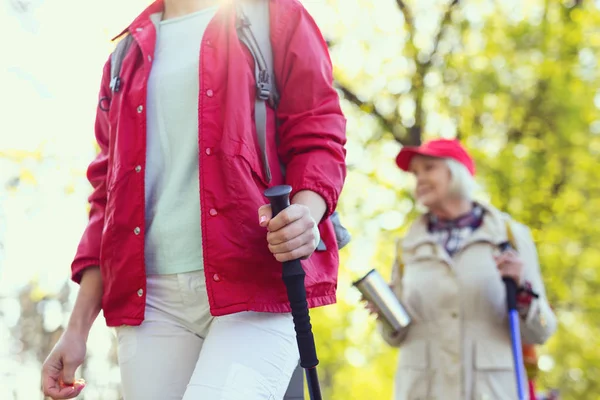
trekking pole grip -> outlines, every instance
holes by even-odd
[[[504,276],[503,281],[506,287],[507,303],[507,308],[509,312],[517,309],[517,298],[518,288],[516,283],[513,278],[505,277]]]
[[[505,285],[507,298],[506,297],[508,311],[517,310],[517,302],[518,286],[514,279],[509,277],[503,277],[502,279]],[[499,246],[501,252],[505,252],[513,248],[509,242],[502,242]]]
[[[313,368],[317,366],[318,362],[306,296],[305,281],[305,272],[302,267],[299,259],[283,262],[282,277],[285,285],[287,289],[288,299],[290,303],[300,356],[300,363],[303,368]],[[267,189],[264,193],[271,205],[273,218],[290,205],[289,195],[293,189],[288,185],[279,185]]]

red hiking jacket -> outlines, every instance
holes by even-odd
[[[235,28],[235,14],[227,5],[221,7],[205,32],[201,46],[198,122],[199,126],[200,202],[205,274],[211,313],[216,316],[249,310],[261,312],[290,312],[286,292],[281,276],[281,266],[268,250],[265,229],[259,226],[257,209],[267,202],[262,193],[269,186],[264,175],[253,121],[255,92],[254,62],[250,53],[238,39]],[[99,265],[104,279],[103,310],[108,326],[139,325],[144,319],[146,284],[144,260],[144,178],[146,147],[146,89],[154,51],[156,33],[150,15],[163,9],[162,1],[157,1],[134,20],[127,30],[135,40],[123,61],[121,90],[113,94],[109,89],[110,59],[104,68],[94,133],[101,151],[88,168],[87,176],[92,186],[90,218],[72,264],[72,279],[78,283],[85,267]],[[327,214],[320,224],[320,233],[328,250],[316,252],[305,262],[307,298],[311,307],[334,303],[337,283],[338,255],[333,227],[327,217],[335,209],[345,178],[345,119],[341,111],[338,96],[332,85],[332,67],[327,47],[313,19],[297,0],[271,0],[271,38],[274,56],[274,69],[281,98],[276,117],[280,121],[277,144],[272,122],[267,133],[268,152],[274,184],[284,183],[277,158],[287,166],[285,182],[293,187],[294,191],[311,190],[321,195],[327,203]],[[273,122],[276,114],[269,109],[268,120]]]

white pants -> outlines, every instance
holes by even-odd
[[[148,275],[146,312],[144,322],[139,326],[124,326],[117,328],[118,350],[124,400],[282,400],[299,358],[291,314],[277,314],[245,312],[214,318],[210,316],[203,271],[172,275]]]

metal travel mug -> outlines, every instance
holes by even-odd
[[[411,322],[410,316],[404,307],[395,295],[389,285],[374,268],[363,277],[352,284],[361,292],[364,297],[375,305],[380,312],[381,320],[385,324],[394,332],[398,332],[402,329],[407,327]]]

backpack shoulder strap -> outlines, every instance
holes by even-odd
[[[258,142],[260,149],[267,182],[271,182],[271,173],[268,161],[266,146],[267,101],[272,108],[277,108],[279,97],[273,72],[273,55],[270,37],[270,17],[269,0],[235,0],[236,12],[236,27],[239,39],[249,50],[255,60],[255,73],[257,94],[255,101],[255,120]]]
[[[130,34],[126,34],[124,38],[119,41],[116,47],[111,56],[111,73],[110,88],[113,93],[118,92],[121,87],[121,79],[120,75],[122,63],[124,58],[128,51],[131,46],[133,39]]]
[[[237,18],[237,28],[240,39],[248,48],[255,60],[257,84],[258,93],[256,97],[265,97],[271,106],[276,107],[279,99],[278,92],[273,71],[273,52],[270,37],[270,0],[236,0]]]

